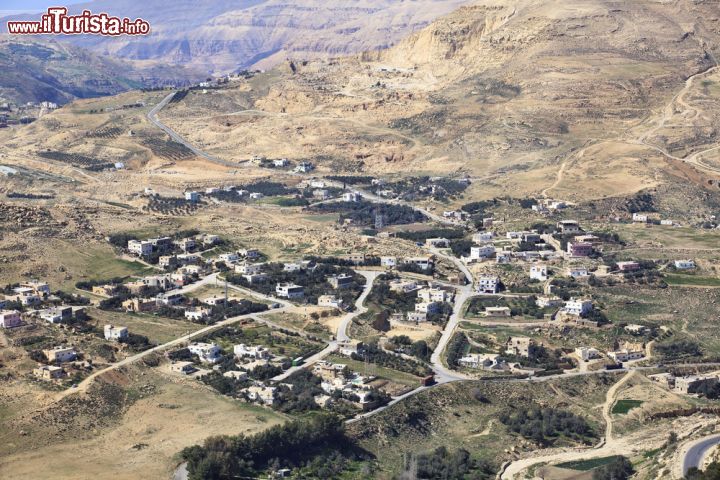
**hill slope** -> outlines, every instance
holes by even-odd
[[[7,37],[0,37],[0,99],[20,104],[26,102],[49,101],[63,104],[76,98],[84,98],[116,94],[120,92],[141,87],[169,83],[175,84],[180,68],[162,68],[149,65],[142,66],[98,56],[83,49],[57,42],[26,38]],[[182,78],[188,73],[184,73],[178,77]]]
[[[236,86],[213,96],[190,95],[163,113],[167,121],[190,140],[206,146],[215,155],[240,160],[256,154],[312,158],[332,169],[380,172],[420,171],[429,173],[459,171],[483,178],[485,195],[510,191],[520,194],[558,193],[599,197],[608,193],[632,192],[668,181],[667,175],[685,175],[680,155],[667,156],[656,148],[670,132],[652,131],[662,118],[688,109],[682,104],[668,106],[686,87],[690,76],[704,74],[680,98],[693,99],[698,113],[676,144],[676,152],[685,144],[712,146],[718,143],[713,114],[720,101],[713,68],[720,53],[720,25],[716,3],[616,2],[601,0],[529,0],[503,1],[487,0],[459,9],[389,49],[331,61],[293,64],[247,86]],[[672,125],[688,120],[682,114]]]

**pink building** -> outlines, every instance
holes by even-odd
[[[619,270],[620,271],[624,272],[631,271],[635,271],[640,269],[640,266],[638,262],[630,261],[625,261],[621,262],[617,262],[617,266]]]
[[[13,310],[2,310],[0,313],[0,327],[5,328],[11,328],[20,326],[22,324],[20,312]]]
[[[568,242],[567,247],[567,252],[570,256],[575,257],[585,257],[589,256],[592,252],[593,248],[592,244],[587,242]]]

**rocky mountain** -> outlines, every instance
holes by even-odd
[[[436,18],[452,11],[468,0],[361,0],[328,2],[316,0],[148,0],[141,2],[130,0],[97,0],[69,7],[72,13],[86,9],[131,18],[142,18],[150,22],[153,32],[147,37],[108,38],[93,36],[62,38],[101,54],[133,60],[154,60],[192,67],[207,73],[223,74],[254,66],[269,67],[289,57],[300,59],[339,55],[388,47],[413,32],[424,27]],[[23,18],[36,18],[30,14]]]
[[[225,90],[224,98],[190,95],[164,112],[168,122],[193,142],[204,144],[218,157],[240,159],[256,155],[310,158],[332,170],[379,172],[456,172],[482,178],[484,192],[599,197],[609,194],[634,191],[688,178],[709,186],[705,164],[719,164],[717,119],[720,46],[720,12],[715,1],[673,2],[660,1],[620,2],[605,0],[482,0],[456,10],[386,50],[375,50],[344,58],[287,64],[277,75]],[[704,168],[704,174],[690,173],[690,168]]]
[[[146,63],[142,64],[107,58],[75,46],[55,41],[22,37],[0,37],[0,99],[18,104],[29,102],[48,101],[63,104],[76,98],[84,98],[111,95],[131,89],[150,86],[182,83],[182,78],[192,78],[193,74],[185,69],[177,67],[169,68]]]

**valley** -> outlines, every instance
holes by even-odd
[[[718,134],[720,14],[714,1],[629,3],[598,0],[485,0],[477,2],[357,5],[329,26],[320,20],[339,11],[328,6],[321,19],[313,1],[290,6],[270,2],[214,3],[189,31],[196,36],[209,24],[240,30],[260,17],[284,31],[292,26],[278,20],[299,10],[319,22],[293,44],[278,33],[278,54],[234,70],[242,55],[224,44],[211,60],[214,76],[182,87],[141,89],[126,83],[95,98],[71,98],[27,124],[9,124],[0,134],[0,476],[32,478],[300,478],[705,479],[717,466],[720,337],[713,307],[720,302],[720,141]],[[375,15],[398,11],[386,44],[360,29],[363,43],[334,50],[331,29],[374,28]],[[170,42],[166,53],[185,66],[206,53],[198,37],[186,48]],[[78,43],[131,57],[151,54],[136,42],[118,42],[111,47],[80,38]],[[419,13],[423,4],[437,4],[432,15]],[[167,41],[172,30],[151,40]]]

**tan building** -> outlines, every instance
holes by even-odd
[[[33,370],[33,375],[37,378],[45,380],[52,380],[60,378],[65,375],[63,368],[57,366],[53,366],[43,365]]]
[[[105,284],[107,285],[97,285],[92,287],[92,293],[96,295],[108,297],[112,297],[118,289],[116,285]]]
[[[157,307],[157,303],[155,299],[147,299],[133,298],[125,301],[122,304],[123,309],[129,312],[135,312],[137,313],[154,311]]]
[[[73,347],[66,347],[58,346],[51,349],[43,350],[44,354],[48,360],[49,363],[61,363],[73,361],[77,358],[77,354]]]
[[[506,353],[512,355],[518,356],[529,357],[530,349],[534,344],[534,342],[531,338],[527,337],[510,337],[506,343]]]

